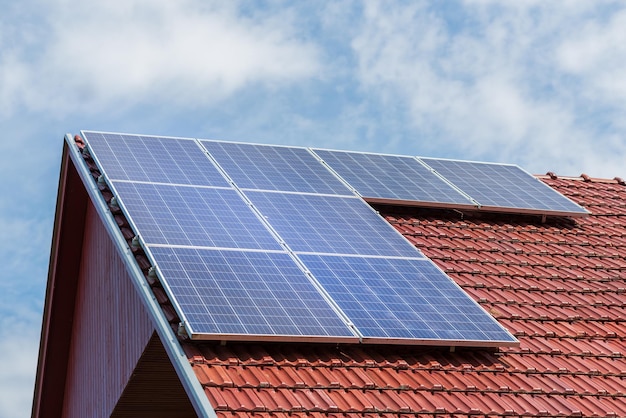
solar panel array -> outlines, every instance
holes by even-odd
[[[140,235],[148,256],[157,269],[161,281],[192,338],[229,339],[329,340],[343,342],[392,342],[492,346],[516,343],[516,339],[348,187],[353,181],[337,174],[342,170],[329,170],[326,163],[337,155],[302,148],[230,143],[226,142],[83,132],[87,145],[135,231]],[[412,157],[352,158],[352,160],[380,162],[380,175],[395,166],[403,173],[403,180],[387,189],[410,189],[410,177],[433,182],[419,189],[433,199],[447,199],[444,203],[468,201],[466,197]],[[357,165],[348,166],[357,177],[366,178]]]
[[[583,208],[515,165],[449,160],[356,152],[313,149],[315,153],[334,171],[340,176],[360,195],[370,202],[379,202],[413,204],[421,206],[452,207],[460,209],[472,208],[481,210],[568,216],[585,216],[589,213]]]

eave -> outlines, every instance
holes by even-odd
[[[63,394],[65,387],[65,378],[68,362],[78,274],[80,264],[84,226],[88,197],[79,175],[68,154],[68,145],[64,142],[54,225],[50,260],[42,326],[32,416],[40,416],[42,411],[52,416],[60,415],[63,407]]]

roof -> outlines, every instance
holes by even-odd
[[[591,217],[581,219],[553,218],[543,222],[537,217],[489,214],[477,216],[453,211],[420,209],[404,207],[378,207],[384,217],[439,266],[520,340],[521,346],[495,350],[429,348],[389,346],[339,346],[319,345],[182,343],[196,374],[219,416],[243,416],[253,412],[257,416],[354,416],[364,414],[390,416],[418,414],[431,415],[626,416],[626,336],[624,329],[626,318],[626,187],[621,179],[561,178],[553,176],[539,176],[545,183],[592,211]]]
[[[379,213],[520,340],[520,346],[497,348],[458,348],[424,346],[247,342],[210,342],[160,337],[173,364],[173,352],[182,347],[191,375],[186,377],[177,366],[180,379],[194,378],[219,417],[247,416],[268,417],[307,416],[523,416],[626,416],[626,335],[623,330],[626,319],[626,184],[620,179],[596,179],[588,177],[558,177],[551,173],[539,179],[592,212],[588,218],[550,217],[384,205],[375,206]],[[158,285],[152,287],[159,312],[149,311],[170,321],[172,333],[178,324],[176,314]],[[111,223],[130,244],[133,234],[119,212]],[[140,269],[146,272],[150,265],[139,251],[133,251]],[[81,169],[97,178],[96,166],[88,162]],[[101,188],[103,201],[110,200],[111,194]],[[99,194],[97,186],[84,185]]]

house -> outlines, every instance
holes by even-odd
[[[177,310],[151,269],[151,264],[140,244],[133,242],[136,232],[116,203],[92,156],[85,152],[84,138],[65,137],[32,417],[175,417],[208,416],[231,417],[421,417],[572,416],[625,417],[626,409],[626,184],[621,178],[561,177],[549,172],[538,179],[591,212],[587,217],[550,216],[441,207],[373,204],[382,217],[430,259],[520,342],[496,347],[373,343],[193,340],[181,330]]]

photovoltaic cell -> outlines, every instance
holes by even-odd
[[[283,249],[279,243],[234,189],[213,188],[113,181],[113,184],[120,200],[143,239],[148,244],[178,245],[275,250]]]
[[[201,141],[203,145],[227,173],[239,188],[246,189],[269,190],[329,194],[349,195],[353,194],[343,183],[320,163],[313,155],[303,148],[208,141]]]
[[[359,194],[365,198],[387,199],[422,202],[433,202],[472,206],[472,202],[432,172],[413,157],[341,151],[314,149],[315,153],[354,188]]]
[[[500,208],[515,208],[546,212],[560,212],[586,214],[586,210],[518,167],[514,165],[448,160],[438,159],[420,158],[427,164],[453,183],[457,187],[477,201],[481,206]]]
[[[93,156],[106,174],[110,180],[124,180],[212,186],[230,186],[225,179],[194,140],[91,132],[83,132]]]
[[[304,252],[396,256],[405,256],[414,257],[422,254],[377,214],[362,199],[355,197],[343,197],[273,192],[245,191],[248,198],[291,249],[296,252]]]
[[[279,336],[356,337],[294,262],[287,253],[211,250],[153,247],[150,251],[163,276],[167,278],[167,285],[176,303],[185,314],[187,323],[193,334]]]
[[[352,257],[344,256],[301,254],[297,255],[365,338],[400,339],[414,339],[428,341],[453,341],[516,342],[515,338],[472,300],[428,259]]]

